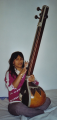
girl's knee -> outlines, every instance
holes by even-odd
[[[48,96],[46,99],[48,104],[50,105],[51,104],[51,100]]]
[[[12,107],[9,103],[8,108],[8,112],[13,115],[18,116],[16,108],[15,109],[13,105]]]

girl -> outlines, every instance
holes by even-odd
[[[8,110],[10,113],[10,114],[18,116],[19,115],[23,115],[29,117],[31,117],[44,113],[44,110],[47,109],[51,102],[49,98],[46,98],[46,102],[41,106],[36,108],[29,108],[21,102],[19,98],[19,94],[21,87],[23,84],[24,83],[27,69],[26,68],[28,64],[28,62],[25,62],[24,64],[24,57],[22,53],[17,51],[17,52],[12,53],[11,57],[9,61],[9,68],[7,72],[6,73],[5,78],[5,82],[6,86],[8,89],[9,101]],[[35,79],[34,75],[31,75],[28,79],[29,82],[35,82],[33,83],[37,85],[39,84]]]

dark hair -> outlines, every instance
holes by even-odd
[[[9,69],[7,70],[11,73],[12,77],[14,73],[16,76],[17,76],[15,72],[13,62],[18,56],[18,55],[23,58],[23,64],[22,69],[24,66],[24,57],[22,53],[18,51],[17,51],[13,53],[12,53],[10,58],[9,61]]]

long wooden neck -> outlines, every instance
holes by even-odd
[[[37,28],[35,37],[32,49],[29,61],[29,63],[27,71],[27,75],[30,76],[33,72],[36,60],[39,49],[40,45],[43,32],[46,20],[49,7],[47,6],[43,6],[42,11],[42,15],[39,21]]]

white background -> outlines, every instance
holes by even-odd
[[[28,62],[31,51],[35,35],[38,22],[38,20],[34,19],[34,17],[37,13],[38,16],[40,12],[39,12],[35,9],[38,7],[42,8],[43,5],[45,5],[49,6],[48,18],[46,22],[43,34],[42,39],[40,46],[39,51],[36,62],[33,74],[34,74],[36,79],[39,81],[39,85],[45,90],[50,89],[57,89],[57,0],[0,0],[0,97],[2,96],[6,96],[8,95],[4,80],[5,74],[9,66],[8,61],[12,53],[16,51],[21,51],[24,55],[25,60]]]

